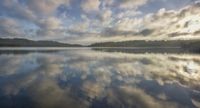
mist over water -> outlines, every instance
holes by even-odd
[[[0,57],[0,108],[78,108],[200,108],[200,57],[198,54],[160,53],[146,53],[142,52],[138,53],[127,51],[121,51],[111,50],[107,51],[103,50],[92,50],[88,47],[83,49],[62,49],[44,51],[44,50],[36,51],[38,50],[11,50],[9,51],[1,50]]]

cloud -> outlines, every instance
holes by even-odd
[[[112,37],[119,36],[129,36],[128,38],[132,37],[132,36],[144,39],[143,35],[144,36],[148,38],[157,39],[155,38],[165,39],[163,38],[171,39],[180,37],[182,39],[186,37],[189,38],[196,36],[197,36],[198,32],[200,29],[199,23],[200,21],[200,16],[197,14],[200,12],[200,8],[198,7],[199,3],[197,3],[184,8],[183,8],[179,10],[171,10],[161,9],[156,13],[152,14],[148,14],[141,18],[122,17],[116,21],[115,22],[112,27],[103,29],[100,35],[105,36],[114,36]],[[162,23],[165,22],[165,24]]]
[[[198,24],[200,20],[199,19],[200,16],[196,14],[199,12],[200,12],[200,8],[197,6],[200,4],[196,3],[198,4],[191,5],[182,9],[181,9],[177,11],[170,10],[168,11],[164,9],[160,9],[156,14],[148,15],[143,19],[143,23],[140,24],[146,28],[153,29],[156,31],[151,35],[153,35],[157,36],[162,35],[167,37],[169,34],[175,33],[184,34],[190,34],[187,36],[192,36],[194,32],[198,31],[200,29]],[[165,24],[162,23],[165,22]]]
[[[81,4],[81,7],[84,12],[89,13],[87,12],[98,11],[99,10],[100,2],[99,0],[83,0]]]
[[[129,18],[123,18],[119,20],[118,20],[115,25],[114,27],[119,30],[128,31],[136,31],[137,30],[137,26],[141,26],[139,25],[143,22],[142,21],[141,19],[133,18],[135,19]]]
[[[112,17],[112,21],[109,23],[113,25],[107,25],[107,27],[102,27],[100,33],[97,34],[101,37],[97,37],[97,38],[102,41],[108,40],[117,41],[116,39],[118,38],[118,41],[126,40],[139,39],[185,39],[185,38],[189,39],[194,38],[198,38],[198,36],[200,29],[199,23],[200,21],[200,16],[198,15],[199,11],[200,13],[199,2],[196,2],[196,3],[186,6],[178,10],[167,10],[163,8],[159,10],[155,13],[151,13],[138,18],[133,17],[137,11],[132,11],[132,12],[128,10],[120,12],[117,17]],[[113,38],[108,38],[106,39],[102,37],[104,37],[111,37]],[[92,39],[88,38],[88,41],[92,41]],[[97,41],[93,38],[93,42]],[[100,22],[99,25],[102,25],[102,22]],[[128,13],[130,13],[135,13],[132,15]],[[139,12],[138,14],[143,14]],[[165,24],[162,23],[165,22]]]
[[[116,15],[117,20],[118,19],[127,18],[133,18],[133,17],[141,14],[143,13],[139,11],[127,10],[122,12],[121,12]]]
[[[173,1],[163,1],[159,2],[156,0],[55,0],[2,0],[2,2],[0,5],[0,17],[5,19],[12,20],[16,23],[9,29],[2,24],[1,31],[2,34],[1,37],[21,37],[22,35],[26,38],[32,39],[33,37],[38,40],[43,39],[57,40],[62,42],[69,41],[67,42],[91,43],[101,41],[118,41],[140,39],[184,39],[199,38],[200,24],[200,17],[198,13],[200,13],[199,2],[191,3],[178,8],[174,7]],[[158,5],[156,5],[162,3],[166,3],[166,7]],[[183,0],[180,4],[184,4],[188,1]],[[149,8],[149,6],[154,7],[155,4],[155,8]],[[23,32],[25,31],[35,31],[33,32]],[[169,8],[172,4],[173,6]]]
[[[112,5],[114,1],[115,0],[102,0],[103,4],[104,7],[108,7]]]
[[[19,2],[11,0],[3,0],[2,3],[1,5],[0,3],[0,7],[1,11],[0,9],[1,15],[2,13],[4,14],[8,17],[15,18],[17,18],[21,20],[32,20],[36,19],[36,17],[32,11],[28,9],[24,6],[19,3]]]
[[[123,36],[138,36],[139,32],[138,27],[139,27],[142,20],[140,19],[138,19],[134,18],[136,19],[128,18],[123,18],[121,19],[120,19],[117,21],[116,22],[112,27],[106,27],[101,31],[100,35],[104,37],[108,37]]]
[[[22,32],[20,25],[15,20],[8,18],[0,18],[0,35],[6,37],[10,37],[8,36],[14,37],[20,35],[24,34],[23,33],[23,30]]]
[[[58,35],[58,31],[57,30],[62,28],[61,21],[57,16],[55,16],[56,13],[58,8],[62,5],[65,6],[69,6],[70,2],[70,0],[55,0],[57,1],[51,0],[33,0],[23,1],[21,2],[17,0],[18,1],[10,0],[3,0],[2,2],[4,3],[0,4],[0,12],[5,14],[6,16],[5,18],[11,19],[17,23],[21,23],[21,28],[17,29],[16,30],[15,32],[13,29],[15,27],[9,29],[4,27],[4,32],[5,32],[3,37],[7,36],[8,37],[12,35],[14,35],[19,38],[22,33],[19,29],[23,29],[25,25],[33,26],[33,28],[26,28],[28,29],[36,31],[37,32],[32,34],[30,33],[24,34],[25,37],[28,38],[27,36],[32,35],[37,35],[34,37],[39,37],[37,38],[42,39],[43,35],[44,37],[53,36],[56,34]],[[12,31],[9,35],[8,31]],[[6,33],[7,31],[7,35]]]
[[[2,0],[2,6],[9,7],[11,7],[13,5],[13,1],[11,0]]]
[[[61,21],[58,19],[54,17],[50,17],[46,19],[42,19],[38,21],[38,26],[42,29],[59,29],[61,25]]]
[[[113,28],[105,28],[101,33],[101,35],[107,37],[120,36],[125,36],[132,35],[136,35],[136,32],[132,31],[128,31],[120,30]]]
[[[37,35],[42,36],[50,36],[48,37],[53,36],[61,35],[63,32],[60,31],[63,29],[61,21],[57,18],[55,17],[49,17],[46,19],[42,19],[37,21],[37,25],[41,28],[37,30]]]
[[[103,22],[110,21],[110,19],[111,21],[112,11],[108,9],[103,11],[102,12],[100,15],[100,20]]]
[[[36,13],[34,14],[38,14],[38,13],[42,15],[46,15],[53,14],[57,9],[60,5],[69,5],[70,1],[71,0],[55,0],[57,1],[53,0],[28,0],[27,2],[28,8],[34,12]]]
[[[137,9],[138,7],[143,5],[147,3],[148,0],[116,0],[118,1],[117,4],[119,7],[119,8],[126,9]]]

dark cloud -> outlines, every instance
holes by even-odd
[[[141,31],[137,34],[140,34],[144,36],[147,36],[153,33],[155,31],[150,29],[149,29],[145,29]]]
[[[200,35],[200,30],[195,32],[194,31],[194,35]]]
[[[134,31],[127,31],[119,30],[112,28],[105,28],[101,33],[102,36],[108,36],[106,37],[112,36],[110,37],[115,36],[147,36],[151,35],[154,31],[155,30],[148,29],[144,29],[138,32]]]
[[[102,36],[106,36],[107,37],[112,36],[110,37],[115,36],[125,36],[132,35],[136,35],[137,33],[133,31],[128,31],[118,30],[114,28],[105,28],[101,33]]]
[[[169,37],[175,37],[180,36],[189,35],[189,33],[179,33],[175,32],[175,33],[168,34]]]

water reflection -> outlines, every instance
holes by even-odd
[[[59,108],[166,108],[200,108],[200,55],[154,54],[130,54],[114,52],[105,52],[95,51],[88,49],[69,49],[62,51],[51,52],[39,53],[41,52],[10,54],[5,54],[0,55],[0,108]]]

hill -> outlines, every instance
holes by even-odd
[[[116,42],[111,42],[95,43],[88,46],[91,47],[112,47],[110,48],[115,47],[123,47],[121,48],[130,47],[134,47],[145,48],[143,47],[152,48],[175,48],[175,47],[185,50],[195,52],[200,52],[200,40],[166,40],[168,41],[164,40],[147,41],[143,40],[136,40],[132,41],[128,41]]]
[[[36,41],[25,39],[18,38],[10,39],[0,38],[0,47],[81,47],[81,45],[75,44],[71,44],[61,43],[53,41]]]

